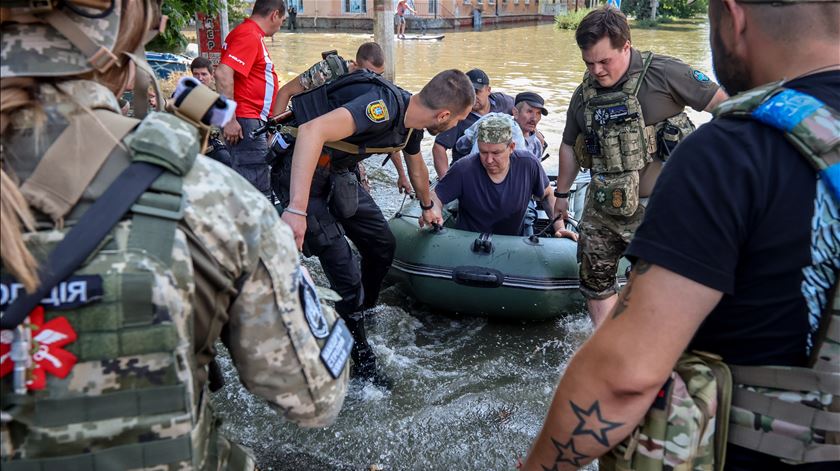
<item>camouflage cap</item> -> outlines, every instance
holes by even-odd
[[[481,121],[478,126],[477,137],[478,142],[493,144],[507,143],[511,142],[513,135],[510,121],[501,116],[490,116]]]
[[[38,13],[34,16],[44,22],[4,22],[1,29],[2,35],[0,42],[0,78],[21,77],[56,77],[77,75],[107,66],[114,58],[112,51],[117,41],[121,8],[121,1],[115,1],[111,12],[102,18],[90,18],[80,15],[68,9],[62,9],[45,13]],[[17,13],[26,14],[25,8],[13,8],[12,13],[12,21]],[[102,12],[91,10],[91,17]],[[80,11],[85,9],[77,6]],[[67,37],[74,37],[72,41]]]

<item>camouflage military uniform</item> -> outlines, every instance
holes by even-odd
[[[290,420],[309,426],[322,426],[333,422],[341,406],[347,382],[347,368],[337,380],[332,378],[319,357],[321,349],[306,320],[298,293],[300,266],[290,229],[281,223],[273,207],[242,178],[229,169],[201,155],[183,181],[185,203],[184,216],[174,237],[171,267],[161,267],[151,294],[156,311],[167,312],[178,331],[177,355],[190,368],[178,374],[192,375],[194,408],[197,417],[207,414],[201,393],[206,375],[205,367],[214,354],[214,343],[225,326],[227,330],[226,340],[243,384]],[[20,440],[20,423],[2,423],[2,460],[24,456],[31,458],[84,453],[93,444],[123,445],[143,440],[131,427],[105,421],[84,422],[55,429],[39,428],[37,437],[23,432],[26,441]],[[173,365],[158,355],[122,356],[117,364],[105,361],[80,361],[66,379],[49,378],[47,390],[53,396],[92,397],[136,388],[137,377],[150,382],[171,372]],[[117,111],[117,100],[98,83],[66,82],[61,86],[76,103],[44,86],[42,94],[54,104],[46,109],[49,120],[41,144],[50,140],[59,129],[53,123],[78,110],[76,104]],[[68,223],[76,219],[86,205],[97,198],[116,173],[129,164],[129,155],[119,148],[110,156],[103,172],[93,181],[80,205],[69,214]],[[19,131],[3,141],[11,155],[25,155],[34,148],[29,133],[22,132],[33,124],[27,115],[11,124]],[[154,432],[160,437],[177,437],[192,430],[189,416],[174,420],[171,427]],[[27,243],[51,244],[63,237],[63,233],[53,229],[29,235]],[[38,160],[34,158],[9,162],[18,176],[25,180]],[[132,223],[123,221],[112,234],[112,241],[127,240]],[[86,268],[92,271],[119,270],[118,266],[108,268],[107,258],[97,257]],[[336,320],[334,313],[324,312],[330,325]],[[161,135],[161,142],[168,142],[171,136]]]
[[[347,74],[350,70],[351,62],[345,60],[340,56],[333,54],[328,56],[308,69],[299,76],[299,80],[300,84],[304,90],[309,90],[331,81],[340,76]]]
[[[24,235],[27,246],[41,259],[77,222],[133,161],[155,162],[166,169],[107,236],[71,278],[99,279],[92,296],[68,295],[61,282],[22,325],[33,335],[35,349],[24,352],[34,362],[27,374],[28,393],[13,392],[7,349],[2,356],[0,455],[3,469],[252,469],[255,463],[246,451],[222,438],[209,406],[205,386],[216,340],[223,337],[243,384],[289,420],[305,426],[325,426],[334,420],[342,404],[348,377],[346,353],[341,362],[325,359],[331,332],[343,327],[332,309],[322,309],[302,271],[292,234],[263,196],[234,171],[198,154],[198,130],[170,114],[153,113],[140,122],[119,116],[118,100],[107,88],[95,82],[68,79],[91,70],[82,53],[54,29],[27,21],[25,25],[4,23],[0,73],[3,78],[51,75],[69,78],[40,86],[36,93],[43,112],[15,111],[1,142],[3,169],[23,182],[20,189],[35,212],[38,230]],[[49,206],[50,186],[30,191],[55,142],[61,142],[64,159],[92,159],[83,149],[95,140],[82,119],[92,120],[95,136],[112,144],[89,181],[79,186],[80,194],[62,215]],[[86,19],[61,11],[93,41],[110,51],[116,40],[121,2],[117,2],[109,16]],[[23,288],[7,275],[4,266],[1,291],[4,311]],[[53,181],[73,180],[85,172],[84,162],[77,166],[58,166]],[[130,124],[125,138],[116,137],[112,123]],[[57,373],[40,365],[44,362],[69,367]],[[2,331],[0,346],[8,348],[11,332]],[[65,298],[85,301],[63,307]],[[38,371],[44,384],[34,386]]]
[[[650,185],[644,181],[654,181],[661,165],[677,142],[695,128],[683,111],[687,104],[700,111],[708,104],[719,87],[704,74],[675,59],[657,54],[642,53],[632,48],[628,72],[613,86],[606,90],[587,74],[571,99],[563,136],[563,143],[574,147],[577,160],[582,168],[592,169],[593,178],[588,190],[582,219],[579,225],[578,257],[580,262],[580,290],[588,299],[606,299],[618,291],[616,272],[619,260],[644,216],[644,198],[650,196]],[[625,119],[621,132],[610,136],[601,136],[598,147],[589,142],[589,151],[596,147],[597,152],[587,153],[586,136],[593,132],[593,121],[597,126],[601,112],[607,123],[621,108],[626,115],[629,106],[631,114],[637,114],[644,130],[636,136],[630,119]],[[634,97],[626,103],[603,101],[605,97],[623,92]],[[621,156],[606,156],[611,147],[621,149]],[[642,160],[628,158],[633,153],[642,154]],[[618,122],[625,118],[616,116]],[[665,130],[675,130],[671,135]],[[632,134],[633,139],[624,139]]]

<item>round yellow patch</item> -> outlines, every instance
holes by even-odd
[[[377,100],[368,104],[366,108],[366,115],[372,122],[377,123],[388,121],[389,117],[388,110],[383,100]]]

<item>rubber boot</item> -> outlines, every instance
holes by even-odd
[[[364,313],[360,311],[351,314],[345,317],[345,321],[354,341],[351,356],[354,365],[352,370],[353,376],[372,383],[377,386],[387,389],[391,389],[392,385],[391,380],[376,366],[376,357],[367,340],[364,322]]]

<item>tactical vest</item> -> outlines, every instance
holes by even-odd
[[[378,75],[363,69],[343,76],[316,88],[295,96],[291,100],[294,117],[293,124],[281,127],[281,132],[296,138],[298,126],[336,109],[358,97],[360,86],[365,85],[382,88],[392,95],[397,106],[397,110],[390,110],[391,116],[387,133],[379,129],[366,131],[346,138],[342,141],[325,143],[325,147],[330,150],[332,165],[345,168],[350,167],[373,154],[387,154],[400,150],[406,146],[413,130],[404,128],[404,117],[407,106],[401,90],[393,84]]]
[[[656,157],[666,160],[677,143],[695,129],[685,112],[647,126],[637,96],[653,58],[652,52],[642,52],[643,69],[630,75],[620,90],[599,94],[589,73],[585,74],[581,89],[584,106],[585,133],[579,135],[575,147],[575,155],[581,168],[591,168],[593,173],[590,203],[600,212],[612,216],[630,217],[636,212],[639,202],[639,172]]]
[[[250,459],[217,438],[210,408],[195,379],[191,318],[184,314],[192,273],[185,240],[175,235],[184,210],[182,179],[192,166],[200,146],[196,129],[172,115],[152,112],[122,141],[131,152],[133,162],[149,162],[167,169],[135,203],[128,214],[72,276],[56,286],[24,323],[31,338],[33,368],[26,373],[28,394],[14,388],[10,367],[11,331],[2,332],[2,419],[4,432],[3,471],[68,468],[81,470],[125,469],[153,467],[202,469],[214,465],[220,457],[230,462],[247,463]],[[26,245],[36,254],[48,253],[68,231],[50,228],[27,236]],[[2,289],[3,310],[22,292],[22,287],[4,273]],[[65,132],[75,132],[71,124]]]
[[[722,470],[725,462],[726,442],[795,463],[840,461],[840,278],[836,264],[833,269],[835,278],[833,287],[825,292],[825,302],[808,367],[752,366],[726,365],[719,356],[695,352],[683,354],[668,382],[639,426],[628,438],[601,459],[600,469],[649,471],[667,469]],[[743,93],[719,105],[714,112],[715,118],[728,117],[756,120],[782,131],[786,138],[815,169],[836,203],[840,204],[840,113],[809,95],[782,87],[782,81]],[[831,263],[831,240],[825,240],[827,259],[818,262]],[[840,220],[835,219],[832,224],[840,226]]]

